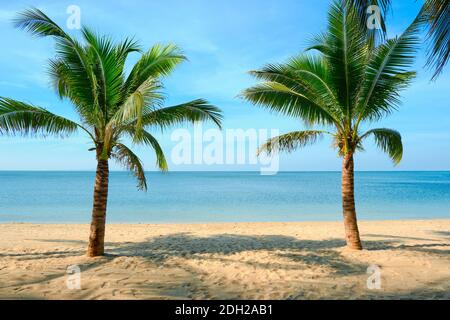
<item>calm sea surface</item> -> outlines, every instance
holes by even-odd
[[[271,176],[262,176],[257,172],[195,172],[147,173],[149,188],[148,192],[137,191],[134,178],[125,172],[111,172],[108,208],[108,222],[204,222],[341,220],[340,187],[340,172],[286,172]],[[90,221],[94,172],[0,172],[0,222],[36,222],[45,223],[70,222],[84,223]],[[362,219],[407,219],[450,218],[450,172],[356,172],[356,196],[358,216]]]

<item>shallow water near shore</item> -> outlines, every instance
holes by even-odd
[[[133,177],[128,172],[112,172],[110,178],[108,222],[155,223],[270,221],[332,221],[341,219],[340,172],[282,172],[272,176],[263,176],[256,172],[173,172],[167,173],[147,172],[149,190],[145,192],[138,191]],[[58,172],[2,171],[0,175],[0,222],[71,223],[87,223],[90,218],[94,172]],[[355,176],[357,209],[359,218],[365,220],[449,218],[450,214],[450,172],[357,172]]]

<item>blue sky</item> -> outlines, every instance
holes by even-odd
[[[14,29],[10,21],[15,13],[29,6],[37,6],[61,25],[65,27],[67,6],[74,4],[80,6],[82,23],[117,39],[134,34],[146,49],[155,43],[175,43],[182,47],[189,60],[178,68],[165,82],[168,105],[203,97],[223,109],[225,117],[224,128],[277,128],[283,133],[303,128],[302,124],[295,120],[270,114],[235,97],[241,90],[256,83],[246,72],[272,62],[281,62],[287,58],[302,51],[312,36],[325,29],[327,10],[331,1],[287,0],[237,0],[217,1],[213,0],[119,1],[39,1],[27,0],[0,4],[0,32],[4,45],[0,53],[0,95],[31,102],[68,117],[76,119],[69,103],[60,101],[48,84],[46,73],[46,62],[54,53],[52,39],[35,39],[22,30]],[[357,156],[356,170],[450,170],[450,79],[448,70],[435,82],[430,82],[430,72],[424,69],[424,51],[421,50],[416,65],[418,76],[412,86],[403,92],[400,111],[373,126],[395,128],[402,133],[405,151],[402,163],[394,168],[389,159],[370,142],[366,143],[366,151]],[[0,159],[0,170],[95,170],[94,153],[86,151],[90,146],[87,138],[81,134],[64,140],[53,138],[41,139],[0,137],[2,152]],[[340,170],[342,163],[326,139],[316,145],[282,157],[280,161],[281,170]],[[413,20],[422,1],[407,0],[395,1],[387,23],[390,36],[398,34]],[[176,166],[169,163],[170,170],[256,170],[256,166],[212,166],[202,165]],[[155,170],[154,158],[150,151],[138,146],[137,152],[143,159],[146,170]],[[165,134],[156,133],[169,157],[175,143],[170,140],[170,132]],[[130,64],[137,60],[135,56],[130,59]],[[70,31],[76,36],[79,31]]]

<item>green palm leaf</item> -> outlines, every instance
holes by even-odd
[[[0,130],[2,133],[13,134],[21,134],[25,135],[32,134],[40,134],[45,135],[49,134],[54,135],[60,135],[64,136],[74,133],[80,126],[76,123],[70,120],[52,113],[42,108],[38,107],[8,98],[0,97]]]
[[[124,95],[122,100],[125,101],[129,94],[134,92],[144,83],[151,79],[155,80],[163,76],[169,75],[177,65],[186,60],[186,58],[178,47],[172,44],[167,45],[155,45],[140,58],[131,71],[125,82],[123,90]]]
[[[68,37],[66,33],[54,22],[46,15],[40,10],[36,8],[31,8],[23,11],[13,20],[15,27],[21,28],[29,32],[34,35],[43,37],[47,36]]]
[[[59,96],[70,98],[76,107],[91,108],[91,112],[94,112],[98,105],[97,82],[94,71],[92,68],[93,64],[89,59],[88,54],[81,44],[66,33],[52,20],[41,11],[35,8],[31,8],[20,13],[14,21],[15,26],[26,30],[34,35],[42,37],[50,36],[54,37],[56,41],[57,63],[50,64],[50,73],[53,78],[58,90]],[[68,67],[69,73],[62,74],[61,60]]]
[[[447,63],[450,56],[450,5],[449,0],[427,0],[424,5],[421,11],[422,16],[427,25],[428,30],[427,37],[427,42],[429,43],[427,65],[428,66],[434,69],[433,79],[436,79],[442,72]]]
[[[369,37],[378,38],[380,41],[384,39],[386,31],[385,19],[389,9],[390,5],[390,0],[346,0],[349,6],[355,7],[357,14],[360,19],[360,25],[363,30],[367,30]],[[381,29],[377,30],[375,29],[371,30],[367,28],[367,22],[372,12],[367,9],[371,6],[378,6],[380,10],[380,21],[379,21]]]
[[[300,55],[291,59],[285,64],[280,64],[276,65],[272,64],[266,66],[260,70],[255,71],[251,71],[251,74],[260,80],[266,81],[265,84],[274,83],[278,83],[289,89],[290,92],[303,96],[321,110],[325,115],[323,123],[336,123],[337,118],[334,117],[334,113],[338,113],[342,111],[335,108],[337,100],[333,85],[330,81],[328,67],[324,60],[319,58],[308,55]],[[244,91],[243,97],[254,102],[251,95],[248,95],[248,91]],[[310,117],[305,112],[298,115],[304,114],[304,120],[310,121]],[[298,109],[306,108],[304,103],[297,106]],[[279,109],[280,113],[292,113],[287,110],[284,111]],[[275,108],[279,106],[286,107],[282,104],[274,104]]]
[[[139,190],[147,190],[147,184],[145,176],[145,172],[142,164],[138,156],[131,151],[128,147],[118,142],[115,146],[111,155],[113,158],[121,164],[127,169],[132,172],[138,181],[138,185],[137,186]]]
[[[369,48],[369,43],[366,32],[361,29],[359,20],[358,13],[352,6],[343,5],[340,1],[335,1],[330,8],[328,16],[328,31],[323,39],[324,42],[315,44],[311,47],[320,51],[326,59],[329,69],[329,76],[332,80],[334,84],[338,102],[347,118],[350,118],[356,97],[357,89],[364,75],[364,64]]]
[[[290,152],[297,150],[298,148],[313,144],[325,134],[330,134],[326,131],[310,130],[300,131],[292,132],[279,136],[270,139],[261,146],[258,151],[258,155],[264,152],[268,154],[279,151]]]
[[[428,43],[428,56],[426,65],[434,70],[432,79],[436,79],[441,74],[449,59],[450,55],[450,7],[449,0],[426,0],[423,5],[419,14],[419,19],[427,27],[427,35],[425,43]],[[391,5],[391,0],[344,0],[351,6],[355,7],[360,18],[361,26],[362,30],[367,30],[366,23],[368,17],[367,10],[368,6],[373,5],[378,5],[383,13],[382,26],[383,33],[387,32],[384,24],[384,18]]]
[[[210,121],[216,124],[219,128],[221,127],[222,115],[220,109],[210,104],[205,99],[197,99],[192,101],[174,106],[162,108],[155,110],[147,110],[142,117],[143,126],[158,126],[163,129],[177,124],[181,124],[187,122]]]
[[[143,83],[132,93],[128,97],[125,101],[116,111],[110,120],[110,124],[116,125],[121,123],[125,123],[133,122],[137,131],[143,130],[143,116],[145,111],[150,112],[159,106],[163,104],[164,98],[163,94],[161,92],[162,87],[160,83],[151,78]]]
[[[141,144],[149,146],[154,150],[156,157],[156,164],[158,168],[162,171],[168,171],[168,165],[163,151],[156,138],[147,131],[143,130],[137,136],[133,127],[124,128],[124,131],[127,132],[132,139],[135,144]]]
[[[97,100],[103,112],[106,122],[109,114],[111,112],[108,107],[117,105],[120,102],[124,80],[122,71],[125,60],[117,56],[118,49],[112,41],[111,39],[97,35],[87,28],[83,26],[82,31],[84,38],[88,45],[87,50],[87,54],[89,55],[93,65],[93,71],[97,80]],[[117,65],[118,61],[122,65]]]
[[[358,95],[360,99],[356,113],[360,119],[376,120],[393,110],[399,103],[399,91],[408,86],[416,74],[410,71],[414,62],[419,43],[419,39],[417,35],[419,28],[419,20],[416,20],[407,28],[403,34],[396,38],[388,40],[373,50],[373,53],[369,55],[369,59],[365,68],[365,75]]]
[[[309,124],[315,123],[326,124],[331,124],[335,123],[335,117],[329,111],[316,103],[307,96],[288,87],[284,84],[279,82],[265,82],[247,89],[242,92],[241,95],[244,99],[251,102],[256,105],[269,109],[271,111],[293,117],[302,119]]]
[[[378,147],[389,155],[395,164],[397,164],[401,161],[403,154],[403,148],[402,141],[400,133],[391,129],[382,128],[378,129],[374,129],[370,130],[361,136],[361,141],[370,136],[373,135],[376,143]]]

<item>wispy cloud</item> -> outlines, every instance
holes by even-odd
[[[8,10],[0,9],[0,23],[11,23],[11,21],[14,17],[16,13],[16,12],[12,10]]]

